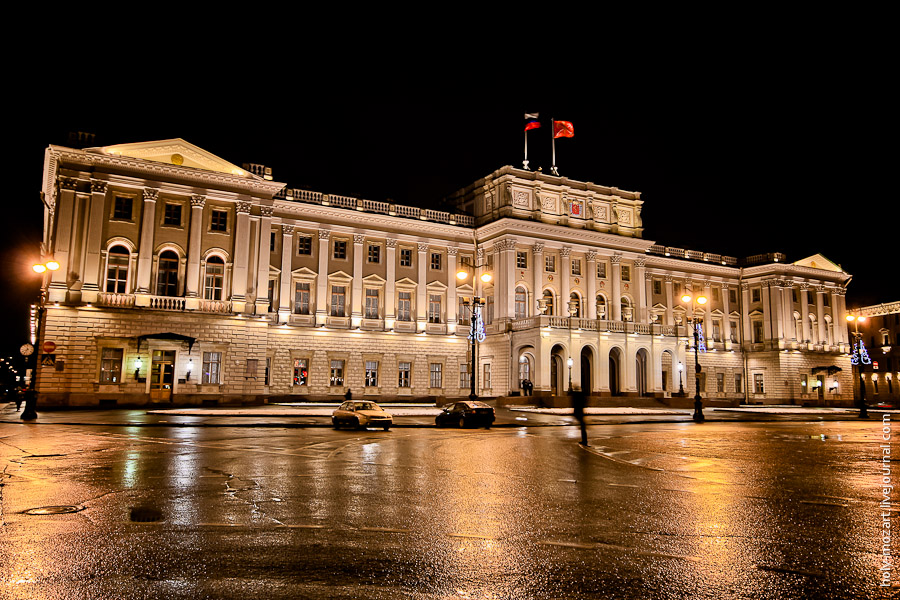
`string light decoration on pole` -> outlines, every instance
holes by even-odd
[[[706,352],[705,341],[703,336],[701,320],[696,317],[695,312],[697,305],[702,306],[706,304],[708,300],[705,296],[700,295],[695,297],[688,294],[684,294],[681,299],[685,303],[690,305],[691,309],[690,316],[687,321],[692,325],[693,330],[695,357],[695,385],[694,408],[693,420],[698,423],[703,422],[705,419],[702,409],[702,401],[700,389],[700,380],[701,368],[699,362],[699,352]]]
[[[476,392],[477,368],[477,344],[484,341],[486,334],[484,327],[483,310],[486,302],[484,297],[474,296],[470,300],[467,296],[463,298],[462,304],[470,313],[470,332],[467,338],[471,341],[470,360],[470,392],[469,399],[473,401],[479,399]],[[484,264],[470,265],[465,263],[460,265],[456,275],[458,280],[462,282],[467,280],[471,277],[474,281],[476,269],[488,266]],[[484,271],[479,278],[484,284],[492,281],[492,274],[488,271]]]
[[[45,296],[46,278],[44,277],[38,296],[37,302],[31,306],[31,337],[30,342],[23,345],[20,349],[21,354],[25,357],[26,367],[26,375],[30,371],[30,379],[24,396],[25,406],[21,416],[21,420],[33,420],[37,418],[36,407],[37,392],[36,387],[38,368],[38,353],[35,348],[40,344],[41,330],[45,308]],[[35,264],[31,267],[34,272],[45,276],[48,272],[57,271],[61,267],[58,262],[51,258],[41,263]]]
[[[859,373],[859,383],[860,393],[858,401],[859,407],[859,418],[864,419],[868,418],[864,372],[864,365],[873,363],[864,345],[863,338],[863,334],[858,331],[859,323],[866,321],[866,317],[848,314],[845,319],[854,324],[854,331],[852,332],[854,337],[853,353],[851,356],[851,365],[856,366]]]

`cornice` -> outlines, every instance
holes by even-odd
[[[646,268],[659,268],[691,274],[698,274],[717,275],[723,277],[727,277],[736,279],[740,277],[741,271],[740,267],[732,267],[711,263],[699,262],[669,257],[664,257],[650,254],[646,256]]]
[[[475,231],[476,238],[480,244],[502,235],[513,234],[521,238],[528,237],[537,238],[533,241],[547,242],[552,240],[562,243],[583,245],[584,249],[572,249],[579,252],[602,248],[634,252],[644,255],[654,242],[640,238],[620,236],[587,229],[578,229],[544,223],[536,221],[529,221],[505,217],[477,227]]]
[[[175,179],[198,184],[206,188],[216,188],[221,187],[242,190],[267,197],[271,197],[285,186],[284,183],[269,181],[254,176],[246,177],[163,163],[124,156],[89,152],[56,146],[49,146],[47,158],[57,164],[47,171],[55,173],[59,163],[92,168],[100,168],[121,169],[145,178],[168,180]]]

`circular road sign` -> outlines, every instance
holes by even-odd
[[[44,353],[52,353],[56,348],[57,347],[55,343],[51,341],[45,341],[42,346],[42,349]]]

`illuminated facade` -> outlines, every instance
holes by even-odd
[[[850,311],[855,316],[861,316],[867,318],[862,324],[850,322],[851,340],[854,332],[859,332],[868,356],[868,361],[864,361],[862,367],[862,378],[865,382],[867,404],[874,405],[883,402],[896,404],[900,399],[900,300],[861,308]],[[858,394],[859,386],[859,365],[854,365],[854,385]]]
[[[470,384],[468,297],[485,297],[486,338],[477,351],[477,393],[488,398],[518,394],[525,378],[548,403],[572,386],[602,396],[669,398],[694,389],[693,361],[683,293],[702,294],[711,300],[695,316],[702,321],[708,352],[701,356],[703,397],[708,401],[852,403],[844,297],[849,275],[819,254],[788,265],[780,255],[753,256],[740,264],[734,258],[661,246],[642,239],[641,194],[503,166],[452,197],[459,214],[290,189],[265,177],[262,168],[242,169],[180,139],[80,150],[51,146],[46,153],[43,189],[45,212],[44,254],[53,256],[63,267],[45,276],[47,308],[41,339],[57,344],[53,357],[38,369],[40,403],[67,405],[248,402],[336,398],[350,388],[355,396],[381,399],[467,396]],[[465,280],[454,276],[463,264],[471,267]],[[812,383],[823,368],[829,370],[821,386]],[[488,284],[478,278],[485,271],[494,276]]]

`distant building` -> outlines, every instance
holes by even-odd
[[[867,404],[872,405],[882,402],[900,402],[900,300],[856,309],[851,311],[853,315],[867,317],[862,324],[850,324],[851,342],[855,331],[859,332],[871,364],[862,364],[862,377],[865,382]],[[860,365],[854,366],[854,388],[858,394]]]
[[[39,403],[67,405],[248,402],[338,398],[350,387],[356,397],[379,399],[467,396],[470,382],[468,297],[484,297],[485,339],[477,348],[477,393],[485,397],[515,396],[526,378],[548,403],[572,386],[602,396],[669,398],[694,391],[692,337],[682,293],[703,294],[711,300],[694,314],[702,321],[707,353],[701,355],[701,389],[707,402],[848,404],[853,401],[844,293],[851,276],[819,254],[788,265],[782,255],[760,255],[746,260],[658,245],[642,239],[641,194],[504,166],[451,197],[460,214],[286,188],[259,164],[244,170],[180,139],[79,150],[52,146],[46,150],[43,190],[45,208],[44,255],[52,255],[63,267],[46,277],[47,311],[41,340],[56,343],[53,359],[38,368]],[[454,276],[462,265],[469,269],[465,280]],[[488,284],[479,279],[484,271],[494,276]]]

